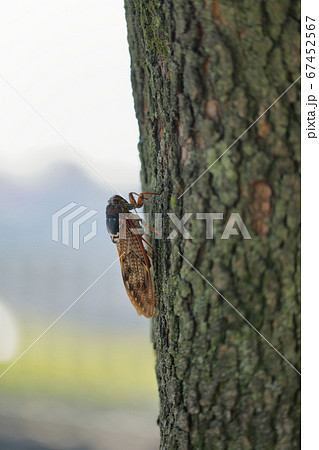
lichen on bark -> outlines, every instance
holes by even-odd
[[[215,239],[206,241],[204,220],[190,220],[186,225],[194,239],[154,240],[158,257],[154,258],[156,312],[153,324],[153,339],[157,360],[156,368],[160,399],[161,449],[299,449],[299,375],[180,257],[179,252],[227,299],[299,370],[300,365],[299,240],[300,155],[299,147],[300,92],[298,82],[206,173],[180,198],[185,189],[205,171],[298,77],[300,72],[299,49],[300,4],[291,0],[277,1],[245,0],[241,2],[226,0],[125,0],[135,108],[140,130],[139,150],[142,164],[141,176],[145,190],[164,193],[149,204],[150,212],[175,213],[179,218],[186,212],[222,212],[226,220],[215,223]],[[230,212],[239,212],[253,239],[244,241],[240,235],[221,240],[221,235]],[[169,232],[166,222],[163,234]]]

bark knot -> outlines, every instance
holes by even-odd
[[[271,211],[271,202],[272,190],[268,183],[264,180],[259,180],[261,181],[254,182],[252,189],[253,190],[251,207],[253,220],[253,226],[254,230],[258,236],[266,236],[269,232],[269,226],[265,223],[266,219],[270,217]]]

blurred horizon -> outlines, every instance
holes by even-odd
[[[120,272],[120,266],[118,261],[0,380],[0,390],[3,406],[0,410],[0,418],[3,423],[10,422],[14,430],[13,436],[0,426],[0,448],[19,448],[20,441],[28,448],[66,448],[83,449],[126,448],[131,441],[131,448],[141,449],[156,448],[157,434],[156,418],[158,405],[154,354],[151,341],[149,320],[139,317],[126,294]],[[89,176],[83,169],[75,164],[60,163],[30,179],[29,183],[0,173],[0,249],[0,317],[4,307],[11,318],[11,333],[5,325],[4,315],[0,318],[3,331],[0,335],[0,353],[6,353],[8,358],[0,361],[1,373],[109,266],[117,259],[116,246],[111,242],[105,227],[105,207],[108,196],[102,183]],[[97,211],[98,234],[90,241],[81,245],[79,250],[51,240],[51,218],[53,213],[72,201]],[[52,447],[43,445],[43,437],[34,432],[35,423],[43,425],[47,420],[60,430],[59,417],[64,416],[64,433],[72,444],[57,444],[48,426],[46,434],[52,441]],[[81,428],[87,410],[88,415],[115,422],[102,441],[111,443],[107,446],[101,443],[102,428],[98,430],[99,442]],[[122,417],[129,423],[138,415],[139,420],[135,425],[137,436],[128,431]],[[18,401],[31,413],[28,418],[14,407]],[[19,435],[21,420],[31,446]],[[138,429],[141,434],[146,422],[149,430],[147,437],[139,436]],[[69,414],[76,414],[81,410],[81,421],[69,418]],[[86,233],[86,224],[82,224],[81,237]],[[82,438],[74,437],[74,428],[81,434]],[[3,330],[11,337],[8,342]],[[54,416],[49,412],[54,404]],[[121,186],[121,190],[127,191],[128,186]],[[40,415],[44,408],[48,413]],[[6,411],[11,411],[10,420]],[[118,446],[114,447],[114,438]]]

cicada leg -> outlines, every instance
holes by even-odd
[[[154,249],[148,241],[148,240],[142,237],[142,239],[151,249],[157,256],[159,256],[155,249]],[[152,257],[152,253],[150,252],[146,249],[146,251],[150,257]]]
[[[131,192],[130,194],[129,192],[129,200],[131,205],[134,209],[137,208],[141,208],[144,204],[144,203],[150,198],[145,196],[149,196],[156,195],[158,196],[162,194],[161,193],[143,192],[139,194],[135,192]],[[161,232],[158,231],[150,226],[142,219],[140,219],[143,224],[144,225],[149,229],[161,236],[163,236]],[[138,196],[137,200],[135,200],[134,195]],[[156,253],[154,249],[152,249],[155,253]]]
[[[147,222],[142,219],[141,220],[143,225],[152,231],[160,236],[164,237],[163,236],[163,233],[162,233],[154,228],[147,224]]]
[[[133,207],[137,208],[141,208],[144,204],[149,198],[149,197],[144,196],[147,195],[149,196],[154,195],[160,195],[159,193],[143,192],[139,194],[135,193],[137,192],[132,192],[130,193],[129,194],[129,200],[132,205],[136,205]],[[137,200],[135,200],[134,195],[138,196]]]

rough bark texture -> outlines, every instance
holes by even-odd
[[[205,240],[205,221],[190,219],[186,226],[194,239],[156,240],[155,244],[159,257],[154,259],[157,309],[153,325],[153,338],[156,351],[160,404],[161,449],[299,449],[299,376],[177,253],[182,253],[299,371],[300,334],[299,330],[299,139],[300,86],[298,81],[181,199],[182,192],[226,150],[229,146],[299,75],[299,2],[292,0],[245,0],[241,1],[219,0],[125,0],[129,44],[132,62],[132,81],[136,112],[140,129],[139,147],[142,165],[142,179],[145,190],[157,192],[164,188],[163,195],[148,202],[152,212],[174,212],[180,217],[186,212],[222,212],[226,220],[215,222],[215,240]],[[221,235],[230,212],[239,212],[253,239],[245,241],[240,234],[221,241]]]

